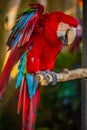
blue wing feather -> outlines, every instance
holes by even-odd
[[[12,45],[12,48],[16,45],[19,39],[21,34],[19,32],[18,34]]]
[[[34,76],[34,75],[27,73],[26,72],[26,77],[28,88],[29,97],[32,98],[32,96],[36,93],[36,89],[38,86],[38,81],[37,77]]]
[[[32,90],[33,82],[33,76],[31,74],[27,73],[26,76],[26,77],[28,88],[29,97],[31,98],[32,96],[32,92],[33,94]]]
[[[27,73],[26,74],[25,72],[26,78],[28,89],[29,96],[31,99],[34,94],[35,94],[37,86],[38,86],[38,79],[35,75]],[[24,75],[24,71],[26,66],[26,56],[27,52],[26,52],[22,55],[19,66],[18,67],[19,70],[16,84],[16,88],[17,88],[21,85],[22,79]]]
[[[20,29],[22,32],[22,28],[23,29],[25,25],[28,21],[34,14],[34,12],[31,12],[33,13],[28,14],[25,20]]]
[[[34,14],[34,12],[32,12],[21,16],[17,23],[16,24],[13,28],[12,31],[15,32],[18,28],[21,32],[22,30],[23,29],[25,25],[28,21]]]
[[[14,32],[18,29],[19,26],[20,28],[21,24],[25,18],[25,16],[21,16],[19,20],[18,20],[16,24],[12,29],[13,33]]]
[[[20,16],[19,20],[18,21],[14,27],[13,26],[12,32],[8,40],[7,44],[9,47],[11,43],[11,49],[15,46],[20,38],[21,34],[23,29],[27,23],[32,17],[32,15],[33,17],[35,13],[34,12],[33,10],[32,12],[30,12],[24,15]],[[12,38],[13,39],[16,39],[14,40],[13,41],[12,43]],[[15,37],[16,37],[17,38],[15,38]]]
[[[20,59],[20,64],[19,62],[18,70],[19,70],[16,84],[16,88],[18,88],[21,84],[22,79],[24,74],[24,72],[26,65],[26,53],[28,52],[25,52]]]
[[[44,10],[44,7],[41,5],[37,3],[38,4],[30,4],[30,9],[28,9],[21,13],[22,14],[17,17],[19,18],[12,30],[12,33],[11,33],[9,38],[7,42],[7,44],[9,48],[10,49],[12,49],[15,45],[19,45],[17,46],[20,47],[27,43],[28,43],[29,46],[31,44],[27,41],[29,41],[33,31],[34,31],[34,28],[37,23],[38,25],[38,20],[40,19],[42,14]]]
[[[36,92],[36,89],[38,85],[38,79],[35,75],[34,77],[34,81],[33,86],[33,96]]]

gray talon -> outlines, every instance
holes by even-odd
[[[45,71],[52,76],[53,80],[53,82],[49,84],[54,85],[57,83],[57,76],[55,72],[51,71]]]
[[[51,82],[49,81],[50,79],[48,75],[47,76],[47,71],[38,71],[37,74],[40,74],[44,76],[47,82],[47,85]]]

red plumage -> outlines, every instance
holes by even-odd
[[[23,104],[22,117],[23,117],[22,120],[22,127],[26,127],[27,119],[27,115],[29,111],[29,99],[27,86],[26,79],[24,82],[24,91],[23,100]]]
[[[19,26],[23,24],[23,20],[21,23],[21,16],[19,20],[19,25],[16,25],[7,43],[10,48],[12,48],[11,52],[8,59],[4,69],[2,73],[2,75],[0,79],[0,96],[3,96],[4,92],[5,92],[6,88],[10,73],[13,67],[18,61],[25,51],[27,51],[26,56],[26,61],[25,66],[26,64],[26,69],[27,73],[32,73],[36,74],[39,71],[51,70],[55,67],[54,66],[56,60],[56,56],[58,55],[62,48],[62,41],[58,38],[57,33],[59,23],[63,22],[67,24],[69,24],[69,26],[77,27],[77,21],[72,17],[60,12],[55,12],[48,14],[43,14],[43,6],[39,4],[30,5],[33,10],[34,8],[34,15],[30,18],[22,29],[20,35],[20,30],[21,26]],[[19,113],[21,110],[22,107],[22,118],[23,116],[22,122],[23,126],[22,130],[34,130],[35,123],[36,119],[36,116],[39,104],[40,98],[40,86],[38,86],[35,93],[31,98],[29,97],[28,88],[28,83],[27,83],[25,74],[24,73],[22,81],[19,95],[18,108],[17,112]],[[22,18],[24,18],[26,21],[25,16],[26,18],[29,13],[25,13]],[[17,42],[15,46],[14,44],[14,37],[17,38]],[[19,40],[17,37],[19,33]],[[13,49],[12,47],[13,45]]]
[[[25,77],[23,77],[20,89],[19,97],[18,104],[17,113],[20,113],[22,108],[23,101],[24,89],[24,85],[26,88],[25,83]]]

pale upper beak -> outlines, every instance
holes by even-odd
[[[74,41],[74,40],[76,36],[76,28],[72,27],[65,23],[61,22],[62,23],[59,23],[57,31],[57,37],[61,39],[60,40],[64,43],[62,44],[69,45]]]

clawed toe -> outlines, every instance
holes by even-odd
[[[45,71],[38,71],[37,75],[38,74],[40,74],[44,76],[46,80],[47,84],[48,86],[48,84],[53,85],[55,85],[58,79],[57,80],[57,76],[56,73],[52,71],[47,70]]]

